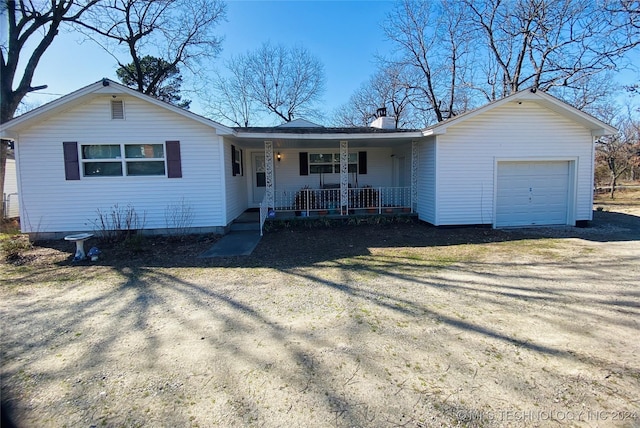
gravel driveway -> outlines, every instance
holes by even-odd
[[[174,261],[168,248],[154,248],[153,258],[109,258],[108,250],[100,265],[71,265],[68,249],[51,245],[34,249],[26,265],[2,265],[0,296],[3,417],[9,416],[17,426],[201,426],[321,427],[560,426],[640,426],[640,213],[597,212],[593,227],[528,230],[439,229],[416,223],[309,230],[283,230],[267,234],[251,257],[198,261],[182,248]]]

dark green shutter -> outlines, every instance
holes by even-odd
[[[367,174],[367,152],[365,151],[360,151],[362,152],[358,152],[358,173],[361,174]]]
[[[65,169],[65,180],[80,180],[80,169],[78,153],[78,146],[77,142],[63,142],[64,163]]]
[[[180,143],[179,141],[166,141],[166,152],[167,170],[167,174],[168,178],[182,178],[181,162]]]
[[[301,176],[305,176],[309,175],[308,152],[300,152],[299,155],[300,170],[300,174]]]
[[[236,174],[236,155],[235,146],[233,145],[231,145],[231,157],[232,171],[232,175],[235,176]]]

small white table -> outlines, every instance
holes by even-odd
[[[64,240],[71,241],[76,243],[76,251],[74,261],[78,261],[86,259],[86,254],[84,250],[84,242],[95,235],[88,233],[80,233],[78,234],[68,235],[64,237]]]

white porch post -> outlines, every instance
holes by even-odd
[[[348,213],[348,202],[349,197],[348,193],[349,175],[348,168],[349,164],[348,151],[348,141],[340,141],[340,207],[339,207],[341,215],[344,215]],[[347,211],[347,212],[342,211],[344,207]]]
[[[411,153],[411,213],[415,212],[417,203],[418,180],[418,143],[412,140]]]
[[[275,208],[274,197],[274,173],[273,150],[273,145],[272,141],[264,141],[265,149],[265,182],[266,186],[265,191],[266,202],[269,209]]]

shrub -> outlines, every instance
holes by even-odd
[[[119,206],[118,204],[114,204],[108,211],[103,211],[99,208],[96,210],[98,218],[92,221],[92,223],[97,233],[104,239],[114,242],[127,240],[132,236],[136,234],[137,230],[144,228],[146,220],[146,211],[140,217],[132,205],[128,205],[124,208]]]
[[[23,255],[22,253],[32,248],[31,243],[26,235],[15,235],[0,241],[0,250],[3,257],[7,262],[14,262],[22,259]]]
[[[167,228],[171,235],[180,236],[186,235],[189,233],[193,220],[194,214],[191,205],[182,198],[178,203],[168,205],[165,209],[165,220]]]

